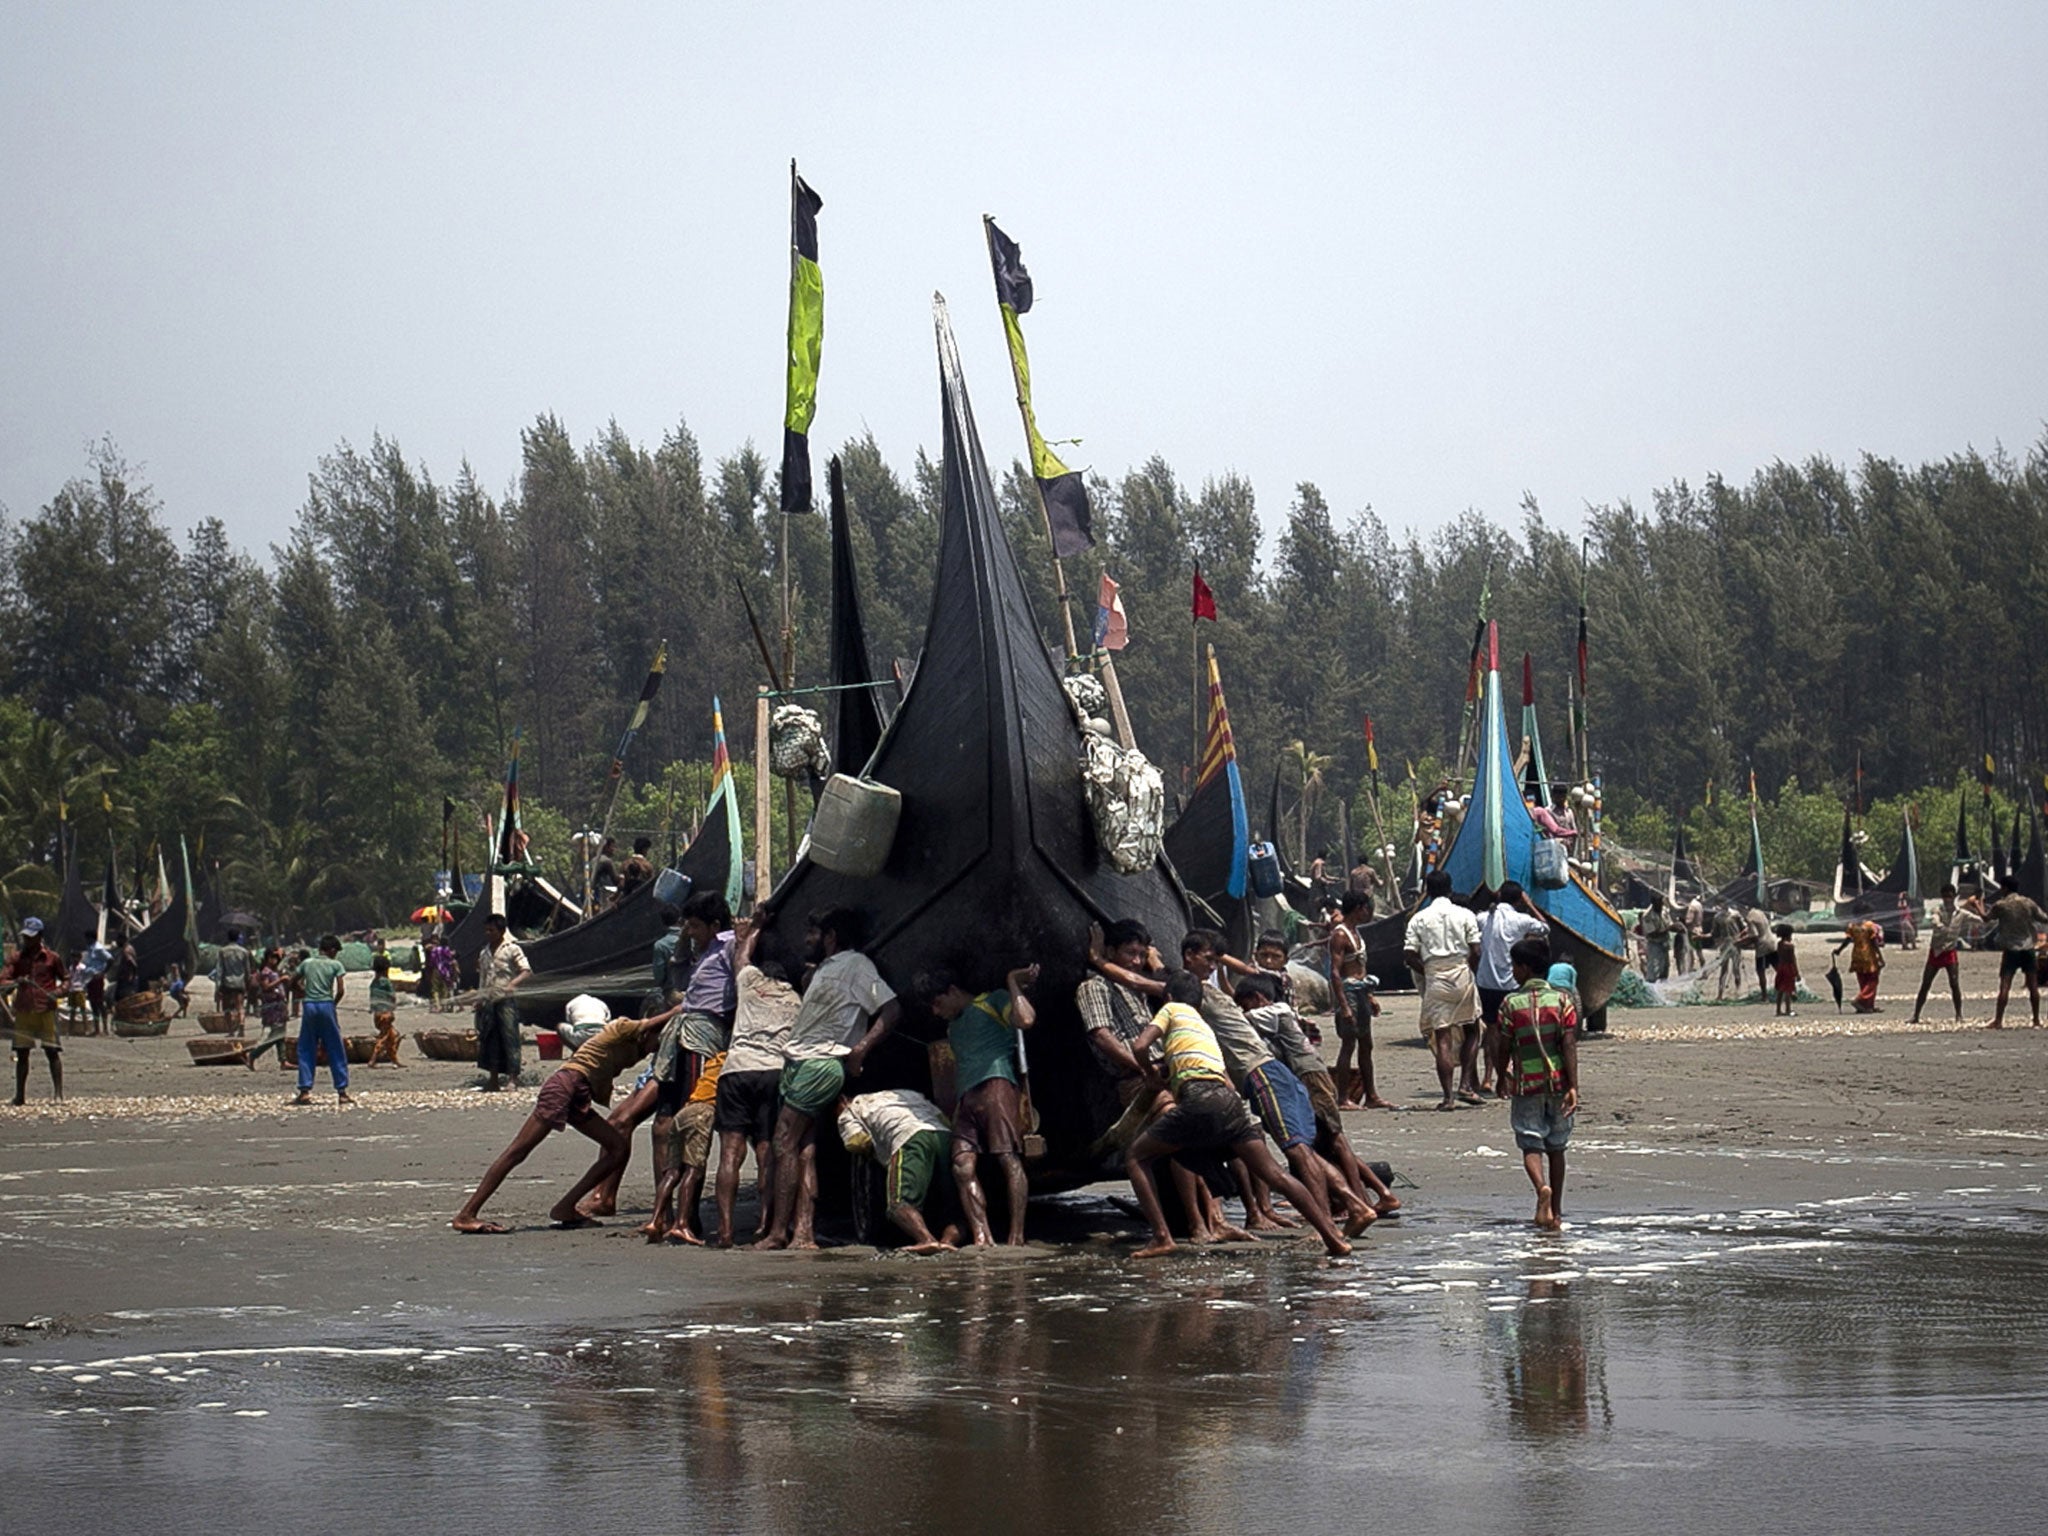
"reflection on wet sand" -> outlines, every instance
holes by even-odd
[[[1590,1309],[1568,1283],[1540,1276],[1531,1279],[1521,1304],[1496,1314],[1494,1349],[1509,1426],[1515,1433],[1536,1440],[1586,1433],[1593,1425],[1593,1399],[1597,1399],[1601,1427],[1608,1428],[1614,1423],[1596,1337],[1589,1347]]]
[[[1207,1254],[1139,1271],[1099,1247],[921,1263],[842,1252],[800,1265],[749,1303],[680,1307],[671,1318],[579,1335],[531,1325],[451,1329],[248,1315],[125,1320],[109,1328],[123,1343],[78,1336],[0,1353],[0,1473],[26,1529],[111,1525],[142,1502],[214,1534],[273,1528],[277,1508],[320,1508],[347,1530],[409,1523],[427,1489],[462,1490],[431,1508],[436,1529],[491,1531],[641,1519],[660,1509],[710,1531],[921,1529],[1228,1532],[1376,1517],[1406,1530],[1491,1524],[1591,1532],[1639,1529],[1645,1476],[1672,1493],[1659,1522],[1676,1531],[1715,1529],[1726,1499],[1769,1487],[1827,1509],[1832,1526],[1890,1528],[1937,1507],[1953,1529],[1997,1529],[2015,1480],[2040,1482],[2033,1446],[2048,1429],[2048,1316],[2035,1305],[2048,1239],[2035,1212],[1972,1225],[1944,1214],[1902,1232],[1900,1215],[1748,1213],[1732,1219],[1608,1218],[1534,1242],[1519,1225],[1416,1222],[1402,1242],[1333,1268],[1301,1244]],[[179,1503],[180,1492],[226,1480],[238,1497]],[[1932,1483],[1912,1453],[1937,1457],[1954,1475]]]

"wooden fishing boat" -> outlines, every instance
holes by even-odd
[[[377,1039],[376,1035],[352,1035],[343,1037],[346,1062],[351,1065],[364,1065],[370,1061]],[[297,1040],[295,1035],[287,1034],[281,1042],[282,1061],[285,1066],[294,1067],[298,1065]],[[317,1051],[316,1066],[328,1065],[325,1047],[320,1046]]]
[[[1575,965],[1585,1024],[1592,1029],[1604,1028],[1606,1008],[1626,962],[1627,938],[1619,915],[1576,869],[1569,871],[1563,888],[1541,889],[1534,879],[1535,850],[1542,834],[1524,800],[1507,741],[1500,692],[1497,624],[1487,622],[1477,758],[1470,803],[1440,866],[1451,876],[1455,893],[1465,898],[1482,889],[1497,890],[1509,878],[1520,883],[1549,923],[1553,958]]]
[[[195,1066],[247,1066],[250,1042],[242,1037],[211,1035],[186,1040],[184,1043]]]
[[[1710,899],[1710,905],[1730,906],[1745,911],[1754,908],[1771,909],[1771,884],[1767,876],[1761,844],[1760,828],[1756,806],[1752,800],[1750,817],[1751,827],[1750,846],[1742,869],[1735,878],[1713,892]]]
[[[141,980],[146,982],[163,978],[173,963],[190,972],[192,959],[187,928],[190,909],[190,892],[180,883],[174,883],[172,899],[155,919],[135,933],[130,941],[135,951]]]
[[[65,873],[57,920],[56,947],[69,960],[79,955],[93,942],[98,922],[98,913],[83,892],[81,871],[73,837],[68,838],[65,853]]]
[[[1851,816],[1845,811],[1835,887],[1835,917],[1847,922],[1868,918],[1878,923],[1889,943],[1900,940],[1905,921],[1901,916],[1902,903],[1917,910],[1921,899],[1919,868],[1911,813],[1903,818],[1901,843],[1898,854],[1883,879],[1868,883],[1853,840]]]
[[[422,1055],[433,1061],[476,1063],[478,1059],[478,1039],[475,1030],[433,1029],[413,1031],[413,1037]]]
[[[1040,1020],[1029,1036],[1031,1092],[1047,1147],[1033,1174],[1040,1187],[1098,1176],[1087,1149],[1118,1115],[1115,1096],[1092,1061],[1073,996],[1084,973],[1088,925],[1136,917],[1169,952],[1189,923],[1186,899],[1163,857],[1136,874],[1119,874],[1102,851],[1086,807],[1080,773],[1082,737],[1017,568],[988,474],[942,300],[936,306],[943,440],[941,541],[924,649],[912,682],[869,763],[867,776],[901,792],[901,816],[881,873],[862,878],[828,870],[802,854],[775,889],[762,957],[801,972],[807,913],[840,905],[861,909],[869,921],[868,955],[901,994],[927,966],[952,965],[974,985],[995,985],[1010,967],[1035,962],[1043,968],[1034,996]],[[891,1041],[871,1059],[862,1086],[930,1086],[926,1051],[912,1039]],[[940,1032],[905,995],[907,1036]]]

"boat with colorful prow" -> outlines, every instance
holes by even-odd
[[[1478,704],[1479,730],[1473,785],[1463,818],[1438,866],[1451,876],[1454,892],[1462,898],[1499,889],[1508,879],[1519,882],[1549,923],[1553,958],[1575,966],[1584,1019],[1590,1029],[1604,1028],[1606,1008],[1626,962],[1627,941],[1623,923],[1614,908],[1573,868],[1567,869],[1563,886],[1545,889],[1536,882],[1537,844],[1545,838],[1524,798],[1507,739],[1501,697],[1497,624],[1486,624],[1483,686]]]

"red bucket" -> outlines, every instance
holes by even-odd
[[[563,1054],[561,1039],[557,1031],[543,1029],[536,1031],[536,1042],[539,1058],[545,1061],[560,1061]]]

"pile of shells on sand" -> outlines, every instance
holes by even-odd
[[[396,1111],[457,1110],[531,1111],[532,1092],[514,1089],[488,1095],[471,1088],[420,1090],[399,1089],[355,1091],[352,1104],[342,1106],[324,1084],[315,1086],[312,1104],[299,1108],[273,1093],[194,1095],[90,1095],[59,1101],[31,1098],[24,1108],[0,1108],[0,1121],[148,1120],[153,1121],[293,1118],[315,1113],[356,1115]]]
[[[1685,1019],[1666,1012],[1654,1018],[1615,1018],[1610,1025],[1609,1038],[1650,1042],[1789,1039],[1908,1034],[1936,1034],[1981,1031],[1989,1019],[1924,1019],[1916,1024],[1901,1016],[1869,1015],[1818,1015],[1748,1021],[1713,1022],[1695,1015]]]

